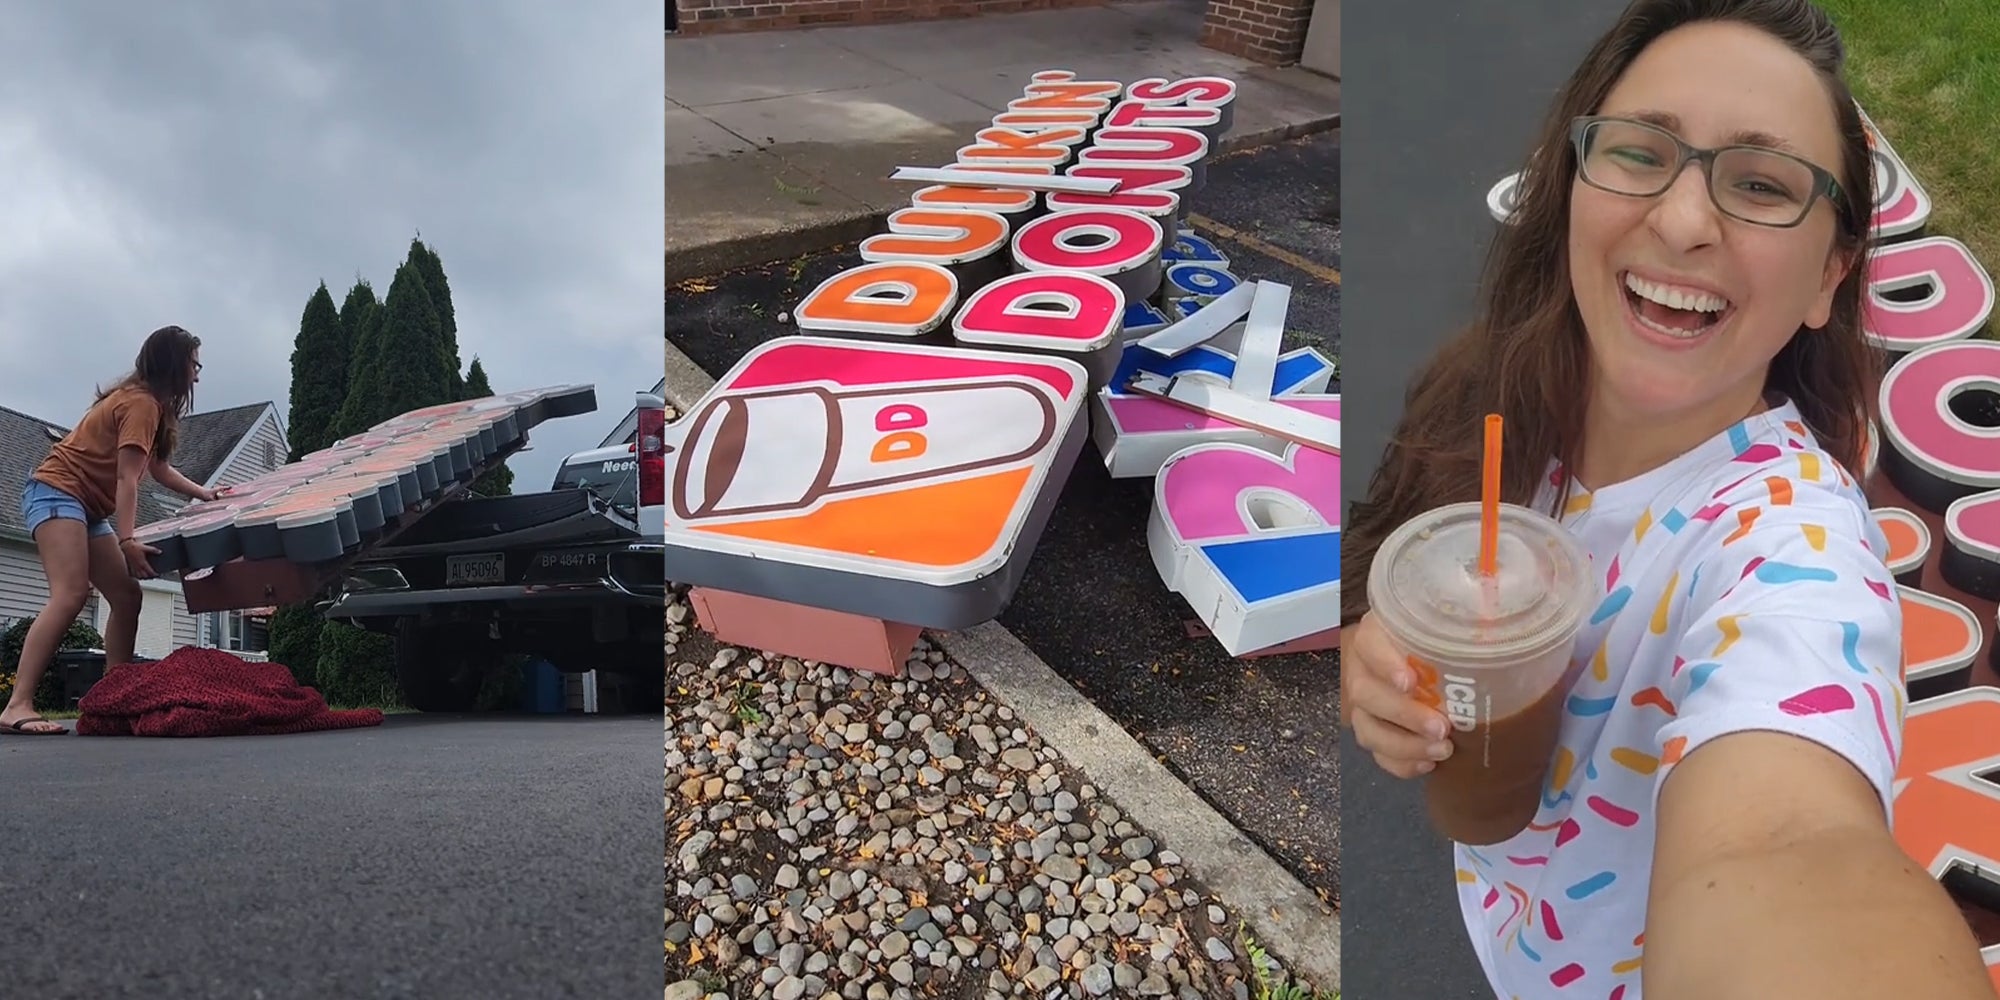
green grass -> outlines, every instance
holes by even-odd
[[[1857,99],[1932,198],[1934,206],[1928,231],[1963,241],[1990,273],[2000,265],[2000,156],[1995,153],[1995,123],[2000,121],[2000,4],[1990,0],[1818,0],[1840,27],[1850,54],[1849,77]]]

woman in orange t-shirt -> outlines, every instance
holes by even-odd
[[[188,413],[201,368],[198,337],[175,325],[151,333],[139,352],[132,372],[109,390],[99,390],[97,400],[73,430],[58,442],[23,487],[22,510],[25,526],[37,544],[51,595],[25,638],[10,699],[0,714],[0,735],[62,735],[69,730],[36,716],[32,696],[66,630],[78,617],[94,586],[110,609],[104,633],[107,669],[132,660],[142,599],[139,580],[155,576],[147,557],[160,551],[134,539],[140,479],[149,472],[162,486],[191,499],[213,500],[219,492],[193,483],[169,464],[181,418]]]

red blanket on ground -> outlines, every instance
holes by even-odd
[[[184,647],[155,663],[127,665],[106,673],[80,700],[76,734],[187,737],[281,734],[380,725],[384,714],[378,709],[330,710],[317,691],[297,684],[288,668],[276,663],[248,661],[217,649]]]

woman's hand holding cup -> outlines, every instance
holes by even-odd
[[[1416,691],[1417,677],[1371,612],[1345,631],[1341,662],[1343,714],[1354,730],[1358,744],[1372,753],[1377,764],[1394,776],[1411,779],[1428,773],[1452,752],[1446,716],[1420,699]]]

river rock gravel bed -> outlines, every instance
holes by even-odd
[[[1256,994],[1248,951],[1236,932],[1238,920],[1186,875],[1175,852],[1140,829],[927,639],[920,640],[904,678],[892,679],[718,644],[697,629],[683,595],[669,605],[665,749],[666,846],[665,881],[666,1000],[834,1000],[1147,997],[1244,1000]]]

